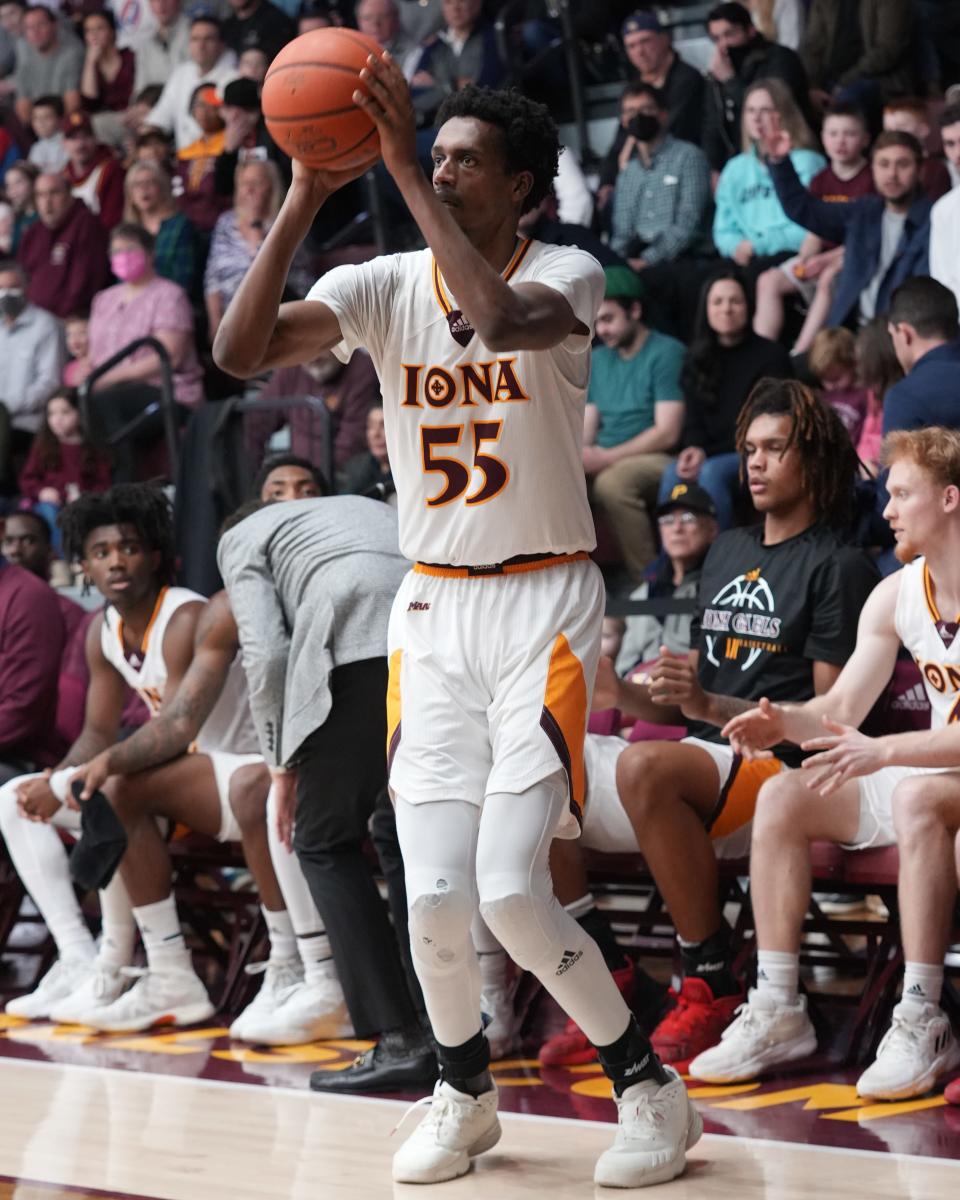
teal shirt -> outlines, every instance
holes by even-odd
[[[600,411],[600,426],[596,442],[600,448],[612,448],[629,440],[654,425],[655,406],[657,402],[682,400],[679,378],[685,348],[678,340],[651,329],[640,351],[629,359],[622,358],[618,351],[602,346],[594,347],[588,401]]]

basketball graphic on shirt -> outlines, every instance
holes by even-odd
[[[708,622],[704,622],[708,660],[715,666],[720,666],[720,653],[726,658],[738,660],[741,671],[748,671],[765,651],[776,649],[773,644],[755,641],[758,637],[764,639],[779,637],[781,620],[771,615],[776,611],[775,599],[770,585],[761,575],[758,568],[740,574],[722,587],[713,598],[712,604],[726,609],[717,614],[726,624],[724,639],[707,631]],[[745,610],[742,614],[732,610]]]

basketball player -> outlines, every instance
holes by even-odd
[[[816,1035],[797,990],[800,932],[810,893],[809,843],[828,839],[853,850],[898,843],[900,854],[899,904],[905,971],[902,997],[874,1061],[856,1083],[864,1099],[902,1099],[922,1094],[960,1061],[960,1047],[939,1004],[957,882],[954,848],[960,817],[960,641],[955,613],[960,612],[960,432],[932,427],[889,435],[884,444],[890,498],[884,512],[896,539],[896,555],[905,568],[881,581],[863,609],[854,653],[829,692],[799,705],[769,701],[729,722],[724,731],[738,751],[754,756],[785,739],[823,752],[808,761],[808,770],[775,777],[763,786],[754,825],[751,861],[751,885],[759,954],[757,989],[720,1044],[695,1059],[689,1070],[696,1079],[727,1081],[749,1079],[779,1064],[806,1056],[816,1048]],[[917,661],[931,705],[931,730],[869,739],[855,732],[891,675],[901,643]]]
[[[554,899],[547,859],[554,834],[576,834],[583,795],[583,741],[604,603],[602,580],[587,555],[595,540],[579,458],[591,337],[604,283],[600,264],[582,251],[517,239],[518,218],[542,199],[556,174],[559,144],[549,112],[518,94],[468,87],[448,99],[440,114],[431,187],[416,159],[414,116],[408,88],[393,59],[371,57],[362,76],[372,96],[354,95],[377,124],[383,159],[429,248],[330,271],[305,301],[279,307],[286,272],[318,209],[336,187],[361,171],[313,172],[298,165],[283,207],[218,331],[214,355],[225,370],[248,377],[270,366],[303,362],[329,347],[344,362],[359,344],[369,349],[381,380],[388,450],[397,488],[402,552],[416,562],[395,599],[390,628],[391,674],[388,698],[391,774],[409,903],[411,944],[442,1066],[429,1113],[393,1159],[395,1181],[431,1183],[457,1177],[498,1140],[497,1098],[481,1023],[479,970],[469,928],[476,909],[519,966],[531,970],[595,1043],[619,1104],[620,1123],[615,1143],[598,1161],[594,1178],[600,1185],[635,1186],[671,1179],[685,1168],[685,1150],[699,1139],[702,1125],[677,1074],[657,1061],[606,968],[597,946]]]
[[[259,753],[240,656],[239,634],[225,591],[212,596],[198,619],[193,657],[175,696],[148,725],[78,768],[70,781],[83,780],[82,800],[102,788],[122,819],[128,835],[128,850],[119,868],[135,908],[164,904],[164,913],[172,907],[170,857],[155,818],[160,816],[221,840],[240,840],[261,898],[261,907],[270,938],[270,958],[253,968],[266,971],[258,996],[230,1026],[230,1037],[262,1044],[291,1044],[352,1035],[327,938],[297,861],[268,833],[276,824],[268,819],[269,772]],[[52,1017],[104,1029],[129,1028],[142,1017],[129,1011],[137,1000],[132,991],[104,1003],[114,990],[107,979],[94,1002],[80,994],[52,1009]],[[256,752],[236,755],[221,750],[232,745]],[[198,753],[186,754],[196,740]],[[221,808],[228,797],[229,815]]]

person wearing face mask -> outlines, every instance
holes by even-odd
[[[631,268],[642,273],[651,311],[657,313],[670,332],[686,336],[692,323],[691,295],[694,299],[708,259],[714,253],[708,227],[711,199],[709,166],[701,149],[668,133],[665,94],[651,85],[643,83],[634,86],[635,112],[626,126],[627,136],[619,155],[619,169],[612,201],[612,248],[625,258]]]
[[[201,370],[197,357],[192,309],[184,289],[155,273],[153,238],[143,227],[131,223],[120,223],[113,232],[110,243],[110,267],[120,282],[94,296],[89,325],[89,359],[93,370],[133,340],[148,336],[155,338],[167,349],[173,371],[175,405],[182,410],[198,407],[203,399]],[[91,434],[103,444],[160,397],[161,372],[156,352],[144,346],[94,381],[90,404]],[[114,447],[115,463],[114,482],[128,482],[134,478],[134,454],[137,446],[154,441],[163,432],[159,408],[136,430],[136,445],[126,438]]]
[[[4,363],[0,376],[0,487],[5,480],[12,484],[12,459],[27,454],[32,438],[42,423],[45,402],[50,393],[58,386],[66,355],[60,324],[53,316],[29,302],[26,295],[27,278],[22,266],[11,260],[0,261],[0,362]]]

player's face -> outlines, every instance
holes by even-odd
[[[822,134],[824,148],[831,162],[848,163],[855,162],[864,152],[869,141],[868,136],[861,122],[850,116],[830,116],[825,119]]]
[[[498,129],[476,118],[458,117],[447,120],[438,132],[432,151],[434,191],[441,203],[447,207],[456,222],[465,230],[501,223],[508,212],[519,208],[532,183],[532,177],[528,171],[512,175],[507,173]]]
[[[904,203],[916,190],[919,177],[919,165],[913,153],[905,147],[891,146],[879,150],[874,154],[872,166],[874,185],[878,193],[886,200],[896,204]]]
[[[154,576],[159,564],[159,554],[146,546],[134,526],[126,524],[97,527],[88,534],[84,547],[83,569],[106,600],[122,609],[129,609],[150,594],[155,588]]]
[[[636,336],[640,315],[640,304],[632,305],[629,313],[622,305],[612,300],[604,300],[600,306],[595,323],[596,333],[605,346],[612,349],[619,349],[629,346]]]
[[[664,553],[672,560],[688,561],[697,559],[703,555],[716,536],[718,529],[716,521],[707,515],[686,510],[681,507],[664,514],[658,518],[659,532]]]
[[[305,499],[318,497],[320,493],[312,474],[304,468],[291,465],[276,468],[269,473],[261,489],[260,499],[267,502]]]
[[[745,440],[745,451],[748,485],[756,510],[762,513],[784,512],[797,506],[805,497],[801,458],[797,447],[789,445],[793,421],[787,414],[763,414],[750,423]]]
[[[47,578],[50,556],[50,541],[43,535],[36,520],[24,516],[12,515],[7,517],[0,546],[0,550],[8,562],[20,566],[43,579]]]
[[[943,535],[946,513],[957,508],[959,490],[954,487],[942,488],[920,465],[902,458],[891,465],[887,481],[889,499],[882,516],[889,522],[895,541],[895,554],[899,561],[908,563],[921,554],[929,553],[930,545]]]

